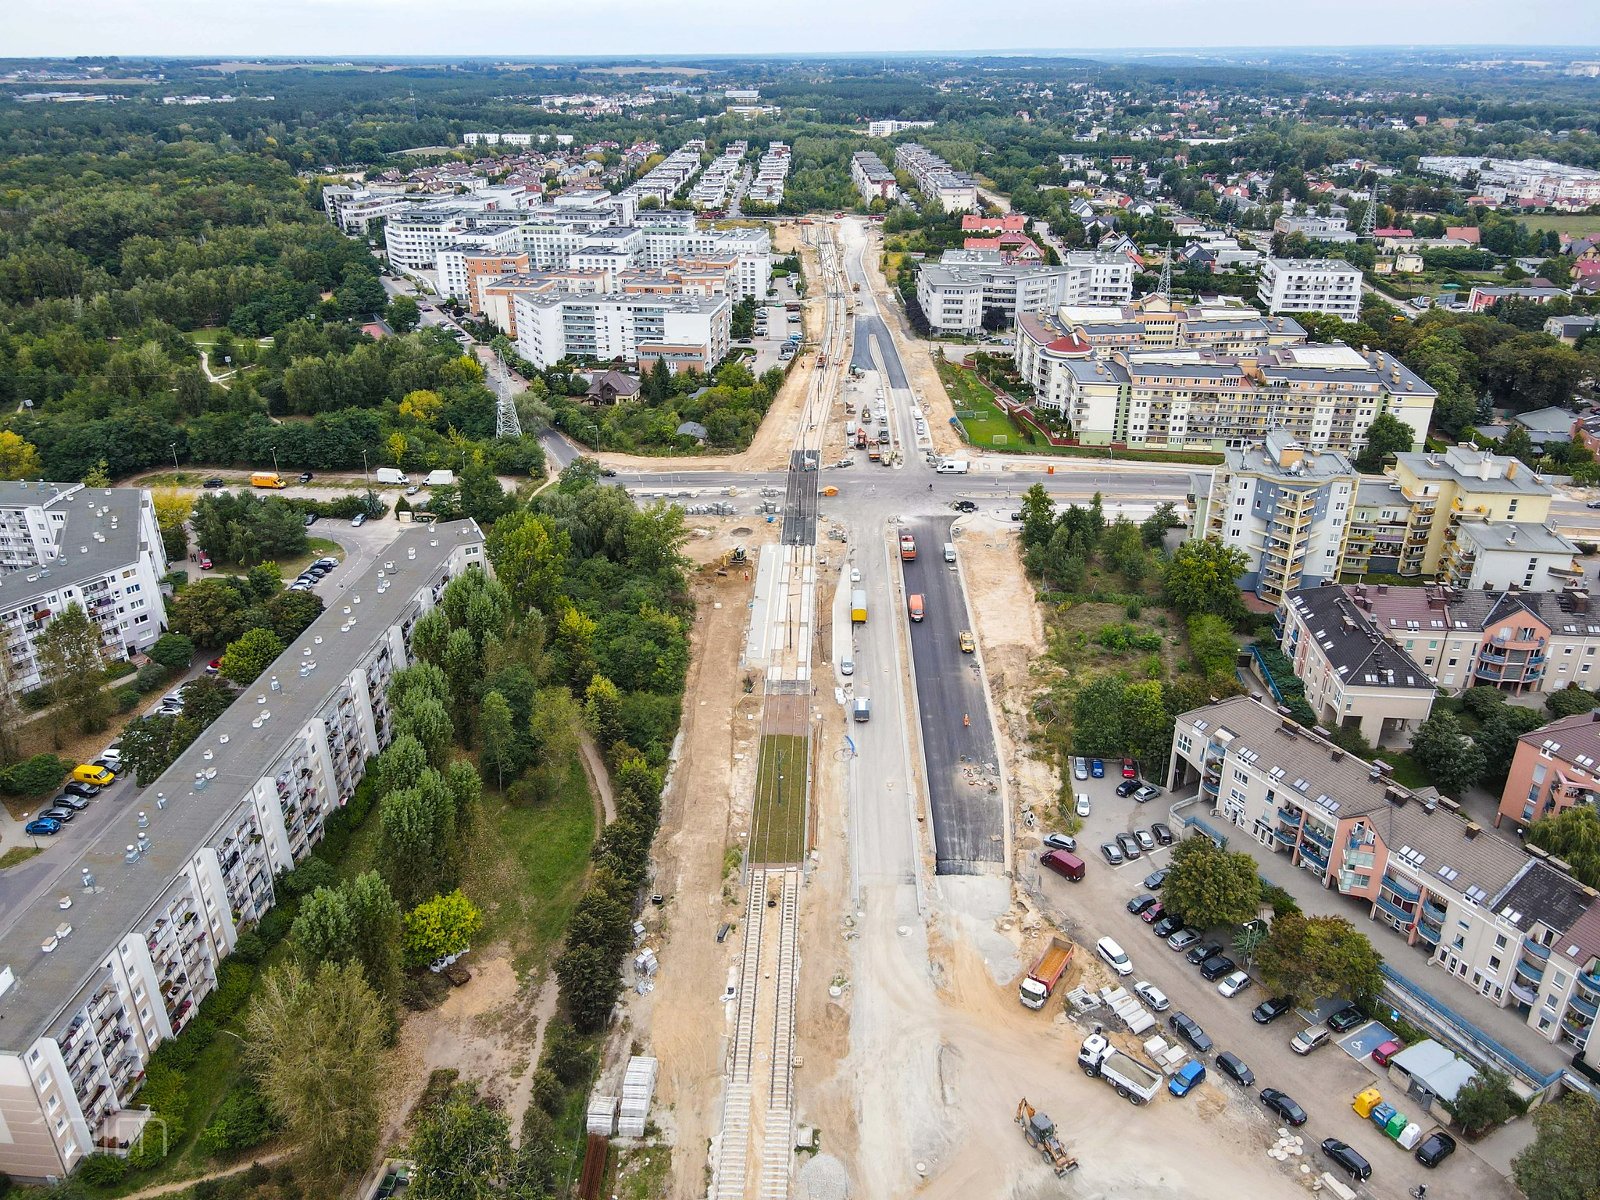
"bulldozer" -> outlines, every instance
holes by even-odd
[[[1037,1112],[1024,1097],[1019,1102],[1015,1119],[1030,1147],[1034,1148],[1047,1162],[1059,1179],[1078,1167],[1077,1159],[1072,1156],[1058,1138],[1055,1125],[1047,1115]]]

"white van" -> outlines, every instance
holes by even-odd
[[[853,702],[853,719],[857,722],[866,722],[870,720],[871,714],[870,698],[858,697]]]
[[[1096,944],[1096,952],[1111,968],[1119,976],[1126,976],[1131,974],[1133,970],[1130,960],[1117,942],[1109,937],[1101,937]]]
[[[947,542],[943,544],[943,560],[947,563],[956,563],[956,549],[953,542]]]

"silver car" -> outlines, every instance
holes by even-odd
[[[1087,793],[1078,793],[1076,797],[1075,811],[1077,816],[1081,818],[1086,818],[1090,816],[1091,812],[1091,802]]]
[[[1143,851],[1150,852],[1156,848],[1155,839],[1149,830],[1138,828],[1133,831],[1133,835]]]
[[[1167,1010],[1170,1006],[1169,1000],[1161,990],[1147,981],[1141,981],[1135,984],[1134,991],[1152,1010],[1159,1013]]]
[[[1072,852],[1076,850],[1076,839],[1066,834],[1052,832],[1045,835],[1043,839],[1044,845],[1049,848]]]
[[[1076,780],[1087,780],[1089,776],[1089,771],[1086,758],[1080,756],[1073,759],[1073,773]]]

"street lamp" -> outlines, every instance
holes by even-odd
[[[169,443],[169,448],[172,452],[176,472],[180,469],[179,466],[178,457],[176,453],[175,442],[173,443]]]
[[[364,448],[362,452],[363,462],[363,471],[368,490],[370,491],[370,478],[368,472],[368,461],[367,452]]]
[[[31,814],[25,811],[21,818],[25,829],[30,822]],[[29,835],[33,845],[36,850],[40,849],[37,840],[37,835],[30,832]]]

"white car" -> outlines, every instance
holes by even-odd
[[[1089,796],[1085,793],[1078,793],[1076,799],[1076,815],[1081,818],[1086,818],[1090,816],[1091,812],[1091,804]]]
[[[1152,1010],[1159,1013],[1167,1010],[1170,1006],[1169,1000],[1161,990],[1147,981],[1141,981],[1135,984],[1134,991]]]
[[[1250,987],[1253,981],[1245,970],[1237,970],[1222,978],[1217,985],[1217,989],[1222,996],[1231,998]]]
[[[852,568],[850,574],[850,580],[853,584],[861,582],[861,571],[857,568]]]

